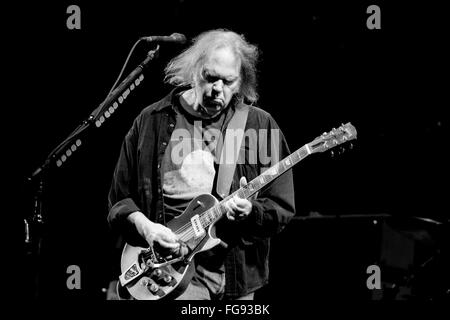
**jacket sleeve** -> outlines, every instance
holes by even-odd
[[[137,158],[137,147],[139,127],[138,129],[139,117],[134,121],[133,125],[126,135],[122,144],[119,157],[114,171],[111,185],[108,197],[108,205],[109,211],[108,218],[108,222],[112,230],[123,236],[124,240],[131,244],[136,245],[142,242],[142,240],[133,224],[126,218],[132,213],[136,211],[141,211],[138,203]]]
[[[247,234],[251,237],[253,236],[265,238],[270,237],[280,232],[287,224],[295,214],[295,202],[292,170],[288,170],[276,179],[261,189],[257,197],[250,200],[252,204],[252,211],[247,218],[241,222],[241,226],[243,234]],[[269,133],[276,129],[277,135],[268,134],[267,144],[272,145],[271,152],[272,161],[266,166],[261,168],[267,169],[289,155],[290,153],[286,140],[283,134],[275,121],[269,116],[267,128]]]

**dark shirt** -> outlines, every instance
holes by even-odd
[[[223,112],[214,118],[208,119],[200,119],[196,116],[192,116],[186,108],[193,108],[189,106],[183,107],[179,100],[179,96],[175,95],[173,102],[176,112],[176,125],[168,145],[162,162],[163,190],[164,213],[167,220],[184,212],[191,200],[198,195],[205,193],[211,193],[215,175],[216,160],[216,153],[219,149],[219,141],[222,141],[220,133],[223,128],[232,116],[232,112]]]
[[[127,219],[128,215],[136,211],[141,211],[152,221],[163,224],[168,222],[164,212],[162,185],[161,166],[165,151],[175,127],[176,115],[174,107],[174,96],[180,92],[181,88],[177,88],[164,98],[144,109],[135,120],[131,128],[125,137],[114,173],[109,196],[109,211],[108,220],[112,229],[120,233],[129,245],[147,247],[147,243],[138,233],[135,227]],[[281,231],[295,213],[292,171],[289,170],[274,181],[261,189],[256,198],[249,199],[254,207],[246,220],[237,222],[221,219],[217,224],[217,235],[228,244],[228,248],[214,247],[218,263],[224,262],[226,278],[225,295],[230,298],[242,296],[265,285],[269,278],[269,259],[270,237]],[[245,176],[249,182],[256,177],[271,164],[260,161],[258,151],[247,149],[245,161],[238,161],[231,186],[230,193],[238,189],[240,177]],[[270,146],[271,131],[280,129],[269,113],[250,105],[245,131],[267,129],[267,141],[262,141],[257,135],[258,145],[261,141]],[[280,160],[289,154],[288,146],[282,132],[278,131],[278,155]],[[248,161],[252,153],[258,155],[257,161]],[[202,253],[196,255],[195,260],[202,260]],[[227,108],[234,108],[234,99]],[[211,254],[207,250],[206,255]]]

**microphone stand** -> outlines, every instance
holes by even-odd
[[[33,207],[31,219],[24,218],[25,230],[25,242],[26,254],[37,267],[33,268],[35,289],[34,298],[38,297],[39,289],[39,274],[38,270],[40,260],[44,226],[45,224],[44,201],[46,181],[50,168],[54,166],[60,167],[82,144],[80,135],[94,125],[99,128],[102,124],[126,98],[130,91],[140,84],[143,78],[143,71],[150,61],[158,57],[159,51],[159,44],[156,49],[149,51],[145,60],[140,63],[106,98],[91,114],[88,118],[81,123],[74,131],[49,154],[43,164],[36,169],[26,180],[30,183],[33,189],[35,189],[33,199]]]

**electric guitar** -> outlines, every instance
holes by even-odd
[[[135,247],[125,243],[121,259],[121,273],[117,288],[119,298],[125,298],[131,296],[139,300],[158,300],[164,298],[176,298],[184,292],[193,275],[193,258],[197,253],[211,249],[221,243],[220,239],[215,236],[215,228],[214,224],[226,214],[223,203],[236,194],[241,198],[248,198],[296,164],[311,154],[325,151],[348,141],[356,139],[356,129],[349,123],[322,135],[313,141],[306,144],[290,155],[265,171],[247,184],[220,201],[211,194],[203,194],[193,199],[183,213],[169,222],[166,226],[176,234],[180,243],[188,247],[188,254],[182,257],[171,254],[164,253],[154,246],[146,248],[142,247]]]

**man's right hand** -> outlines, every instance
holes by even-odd
[[[157,242],[161,247],[169,249],[172,251],[176,252],[180,249],[180,245],[178,241],[177,236],[168,228],[161,224],[155,223],[149,220],[142,212],[137,211],[130,214],[128,218],[135,226],[140,235],[145,239],[150,246],[154,246],[154,242]]]

